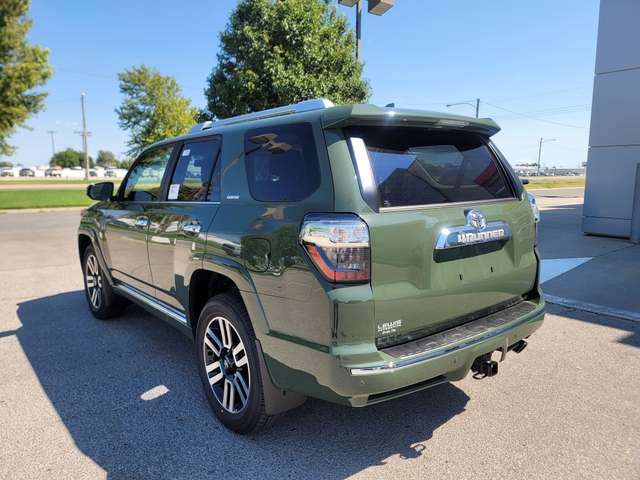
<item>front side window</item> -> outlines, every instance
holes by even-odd
[[[219,178],[210,178],[220,147],[220,142],[218,138],[204,141],[186,144],[182,147],[172,179],[167,198],[170,201],[205,201],[208,193],[217,188],[219,202]]]
[[[251,195],[257,200],[262,201],[280,202],[297,201],[305,198],[315,191],[320,185],[320,170],[316,147],[311,124],[307,123],[283,125],[250,130],[246,133],[244,142],[246,167]]]
[[[513,197],[496,159],[481,136],[465,132],[401,127],[351,127],[346,130],[355,158],[356,167],[361,171],[360,178],[368,175],[375,186],[379,207],[398,207],[479,201]],[[370,168],[362,174],[363,164]],[[357,148],[364,143],[365,148]],[[363,161],[362,156],[368,157]]]
[[[138,160],[126,179],[122,196],[123,200],[142,201],[157,201],[158,195],[163,176],[175,145],[171,146],[159,148],[146,153]]]

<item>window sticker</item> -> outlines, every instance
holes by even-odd
[[[190,153],[190,149],[187,149],[183,151],[182,156],[188,156]]]
[[[170,187],[168,195],[168,200],[177,200],[180,187],[180,185],[178,184],[172,184]]]

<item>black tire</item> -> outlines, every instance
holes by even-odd
[[[85,290],[85,294],[90,311],[96,318],[104,320],[114,318],[122,315],[126,307],[125,299],[117,295],[113,290],[104,276],[94,249],[90,244],[85,250],[82,265]]]
[[[255,337],[248,314],[241,300],[231,294],[222,294],[210,299],[203,309],[198,322],[196,336],[196,353],[199,373],[207,399],[215,415],[224,426],[238,434],[249,434],[254,433],[273,423],[278,416],[267,416]]]

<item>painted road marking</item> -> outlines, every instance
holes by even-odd
[[[590,260],[593,257],[585,257],[581,258],[553,259],[543,259],[542,261],[541,268],[540,283],[543,283],[567,272]]]

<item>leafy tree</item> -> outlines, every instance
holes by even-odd
[[[0,161],[0,167],[12,168],[13,167],[13,163],[6,161]]]
[[[41,47],[29,45],[27,34],[33,23],[27,14],[29,7],[29,0],[1,0],[0,5],[0,155],[10,156],[15,153],[16,147],[9,145],[8,138],[16,132],[18,127],[27,128],[26,121],[30,116],[36,114],[45,108],[44,101],[48,94],[47,92],[33,92],[34,88],[43,86],[52,75],[52,69],[48,62],[49,50]]]
[[[99,150],[98,155],[96,161],[96,165],[104,167],[111,166],[118,166],[118,162],[115,156],[112,152],[108,151]]]
[[[197,108],[193,107],[190,100],[182,95],[180,87],[174,77],[162,75],[157,69],[150,69],[144,65],[117,74],[120,81],[120,90],[125,98],[120,108],[115,110],[119,117],[119,126],[124,130],[130,130],[131,138],[126,144],[130,147],[126,154],[134,156],[147,146],[155,142],[171,137],[187,133],[196,121]]]
[[[232,13],[225,31],[220,33],[221,52],[217,56],[218,65],[212,70],[205,93],[209,109],[203,116],[223,118],[294,103],[308,99],[325,97],[337,104],[360,103],[367,101],[371,93],[369,81],[361,79],[362,66],[355,58],[356,39],[345,16],[338,13],[336,5],[327,0],[239,0],[237,7]]]
[[[65,168],[71,168],[79,166],[84,168],[84,153],[80,151],[77,151],[71,148],[67,148],[66,150],[59,152],[55,153],[50,162],[50,166],[56,165]],[[90,167],[94,167],[94,162],[91,156],[89,156]]]
[[[129,169],[132,165],[135,159],[133,158],[128,158],[130,159],[125,159],[117,163],[118,167],[118,168],[125,169]]]

